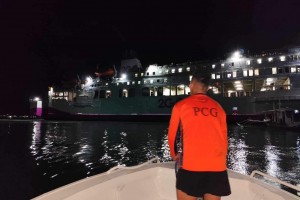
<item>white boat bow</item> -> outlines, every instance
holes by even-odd
[[[81,200],[85,199],[92,200],[162,200],[176,200],[175,185],[175,181],[174,162],[161,163],[157,157],[153,159],[140,165],[131,167],[119,166],[113,168],[106,172],[87,178],[78,181],[67,185],[46,193],[33,199],[34,200]],[[229,200],[299,200],[300,197],[279,188],[268,184],[254,177],[258,174],[271,180],[277,184],[281,184],[300,192],[300,187],[292,185],[258,171],[254,171],[250,176],[244,175],[228,170],[229,179],[231,186],[232,194],[226,197],[222,197],[222,199]]]

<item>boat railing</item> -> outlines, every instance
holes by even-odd
[[[160,163],[159,157],[157,157],[150,159],[150,160],[139,165],[133,166],[127,166],[119,165],[112,168],[105,172],[108,174],[110,174],[118,170],[123,169],[137,169],[149,164],[156,162],[156,163]]]
[[[250,177],[255,178],[255,174],[256,176],[257,174],[262,176],[263,177],[268,179],[278,184],[284,185],[285,186],[291,189],[293,189],[297,191],[299,195],[300,190],[300,186],[293,185],[270,175],[269,175],[257,170],[255,170],[251,173]]]

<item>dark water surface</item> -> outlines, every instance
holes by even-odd
[[[121,164],[129,166],[144,162],[156,156],[160,157],[161,161],[170,161],[169,148],[167,144],[167,122],[74,122],[62,121],[58,122],[52,121],[15,121],[1,120],[0,125],[0,189],[1,199],[29,199],[53,189],[77,180],[103,172],[116,165]],[[300,183],[300,133],[286,130],[270,128],[259,128],[255,127],[243,129],[234,125],[229,125],[229,145],[228,168],[243,174],[249,174],[254,170],[259,170],[293,184]]]

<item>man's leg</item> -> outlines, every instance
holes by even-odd
[[[177,196],[177,200],[196,200],[196,197],[191,196],[187,194],[180,190],[176,189]]]
[[[221,200],[221,197],[220,196],[216,196],[211,194],[206,193],[205,195],[204,193],[204,200]]]

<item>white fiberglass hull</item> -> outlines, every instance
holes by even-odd
[[[79,200],[85,199],[94,200],[92,199],[103,200],[176,200],[175,185],[174,163],[169,163],[162,163],[144,164],[140,166],[134,167],[114,169],[104,173],[88,178],[76,182],[62,187],[44,194],[38,197],[34,198],[34,200]],[[262,182],[255,178],[237,173],[229,170],[229,174],[232,193],[230,196],[221,199],[240,200],[295,200],[300,198],[290,193]]]

